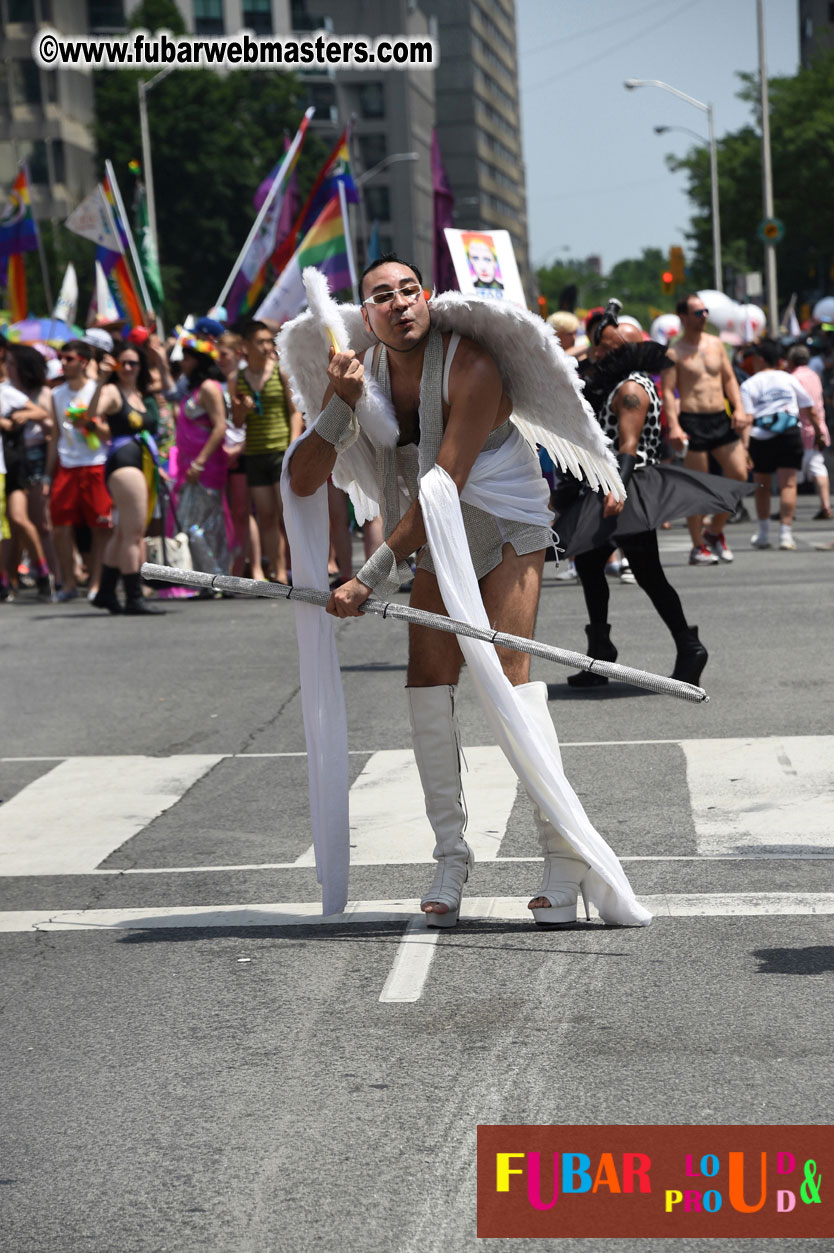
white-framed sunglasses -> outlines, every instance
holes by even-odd
[[[380,291],[374,293],[362,302],[366,305],[371,304],[380,306],[390,303],[397,295],[405,298],[407,302],[411,303],[419,297],[423,290],[420,284],[416,282],[411,282],[397,289]]]

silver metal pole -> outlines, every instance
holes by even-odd
[[[714,129],[713,109],[710,103],[706,109],[709,131],[711,184],[712,219],[714,259],[714,286],[716,291],[723,292],[723,272],[720,221],[718,180],[717,157],[717,150]]]
[[[760,86],[761,98],[763,210],[766,221],[774,217],[769,114],[769,108],[763,0],[757,0],[757,16]],[[779,321],[777,283],[776,252],[774,243],[766,241],[764,247],[767,310],[769,335],[777,336]]]
[[[393,602],[384,602],[372,597],[362,604],[362,613],[377,615],[475,639],[557,663],[623,681],[662,694],[671,695],[696,703],[709,702],[704,688],[614,663],[599,661],[577,652],[562,649],[518,636],[476,627],[468,623]],[[323,607],[329,602],[330,592],[196,571],[186,571],[145,562],[140,569],[145,580],[163,581],[190,587],[226,591],[253,597],[292,600]]]

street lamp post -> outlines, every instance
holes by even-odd
[[[714,260],[714,286],[717,291],[723,291],[723,271],[721,253],[721,244],[716,143],[714,129],[713,109],[711,105],[698,100],[660,80],[643,80],[629,79],[623,83],[628,90],[645,86],[654,86],[665,90],[706,113],[709,133],[713,240]]]
[[[160,258],[157,232],[150,137],[147,110],[147,93],[164,78],[171,73],[174,66],[165,68],[148,80],[138,82],[138,95],[142,152],[142,159],[147,202],[148,224],[156,256]]]
[[[370,236],[368,228],[367,215],[363,188],[370,180],[393,164],[401,162],[413,162],[419,160],[419,153],[411,151],[391,154],[363,173],[358,175],[354,180],[354,184],[359,193],[359,205],[363,246],[364,253],[366,258]]]

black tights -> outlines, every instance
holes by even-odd
[[[650,531],[620,539],[619,545],[629,562],[637,583],[649,597],[654,607],[674,637],[688,626],[679,596],[666,577],[660,561],[656,531]],[[614,548],[610,544],[578,555],[574,560],[583,587],[590,623],[603,626],[608,620],[609,589],[605,572],[606,563]]]

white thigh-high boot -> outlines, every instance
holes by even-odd
[[[546,925],[569,923],[576,920],[578,892],[582,892],[586,915],[589,916],[587,901],[583,880],[589,867],[533,802],[533,809],[544,859],[544,869],[542,882],[534,897],[545,897],[550,903],[550,908],[536,908],[531,911],[537,924]],[[548,707],[546,683],[538,681],[518,686],[514,689],[539,732],[543,741],[552,751],[561,765],[561,754],[555,729]]]
[[[463,886],[467,879],[470,865],[474,865],[474,857],[463,836],[465,821],[461,790],[459,735],[454,707],[455,687],[448,685],[428,687],[409,687],[407,691],[414,752],[425,797],[426,812],[436,837],[434,856],[438,864],[432,885],[420,904],[439,903],[449,906],[446,913],[426,912],[427,926],[450,927],[457,923]]]

